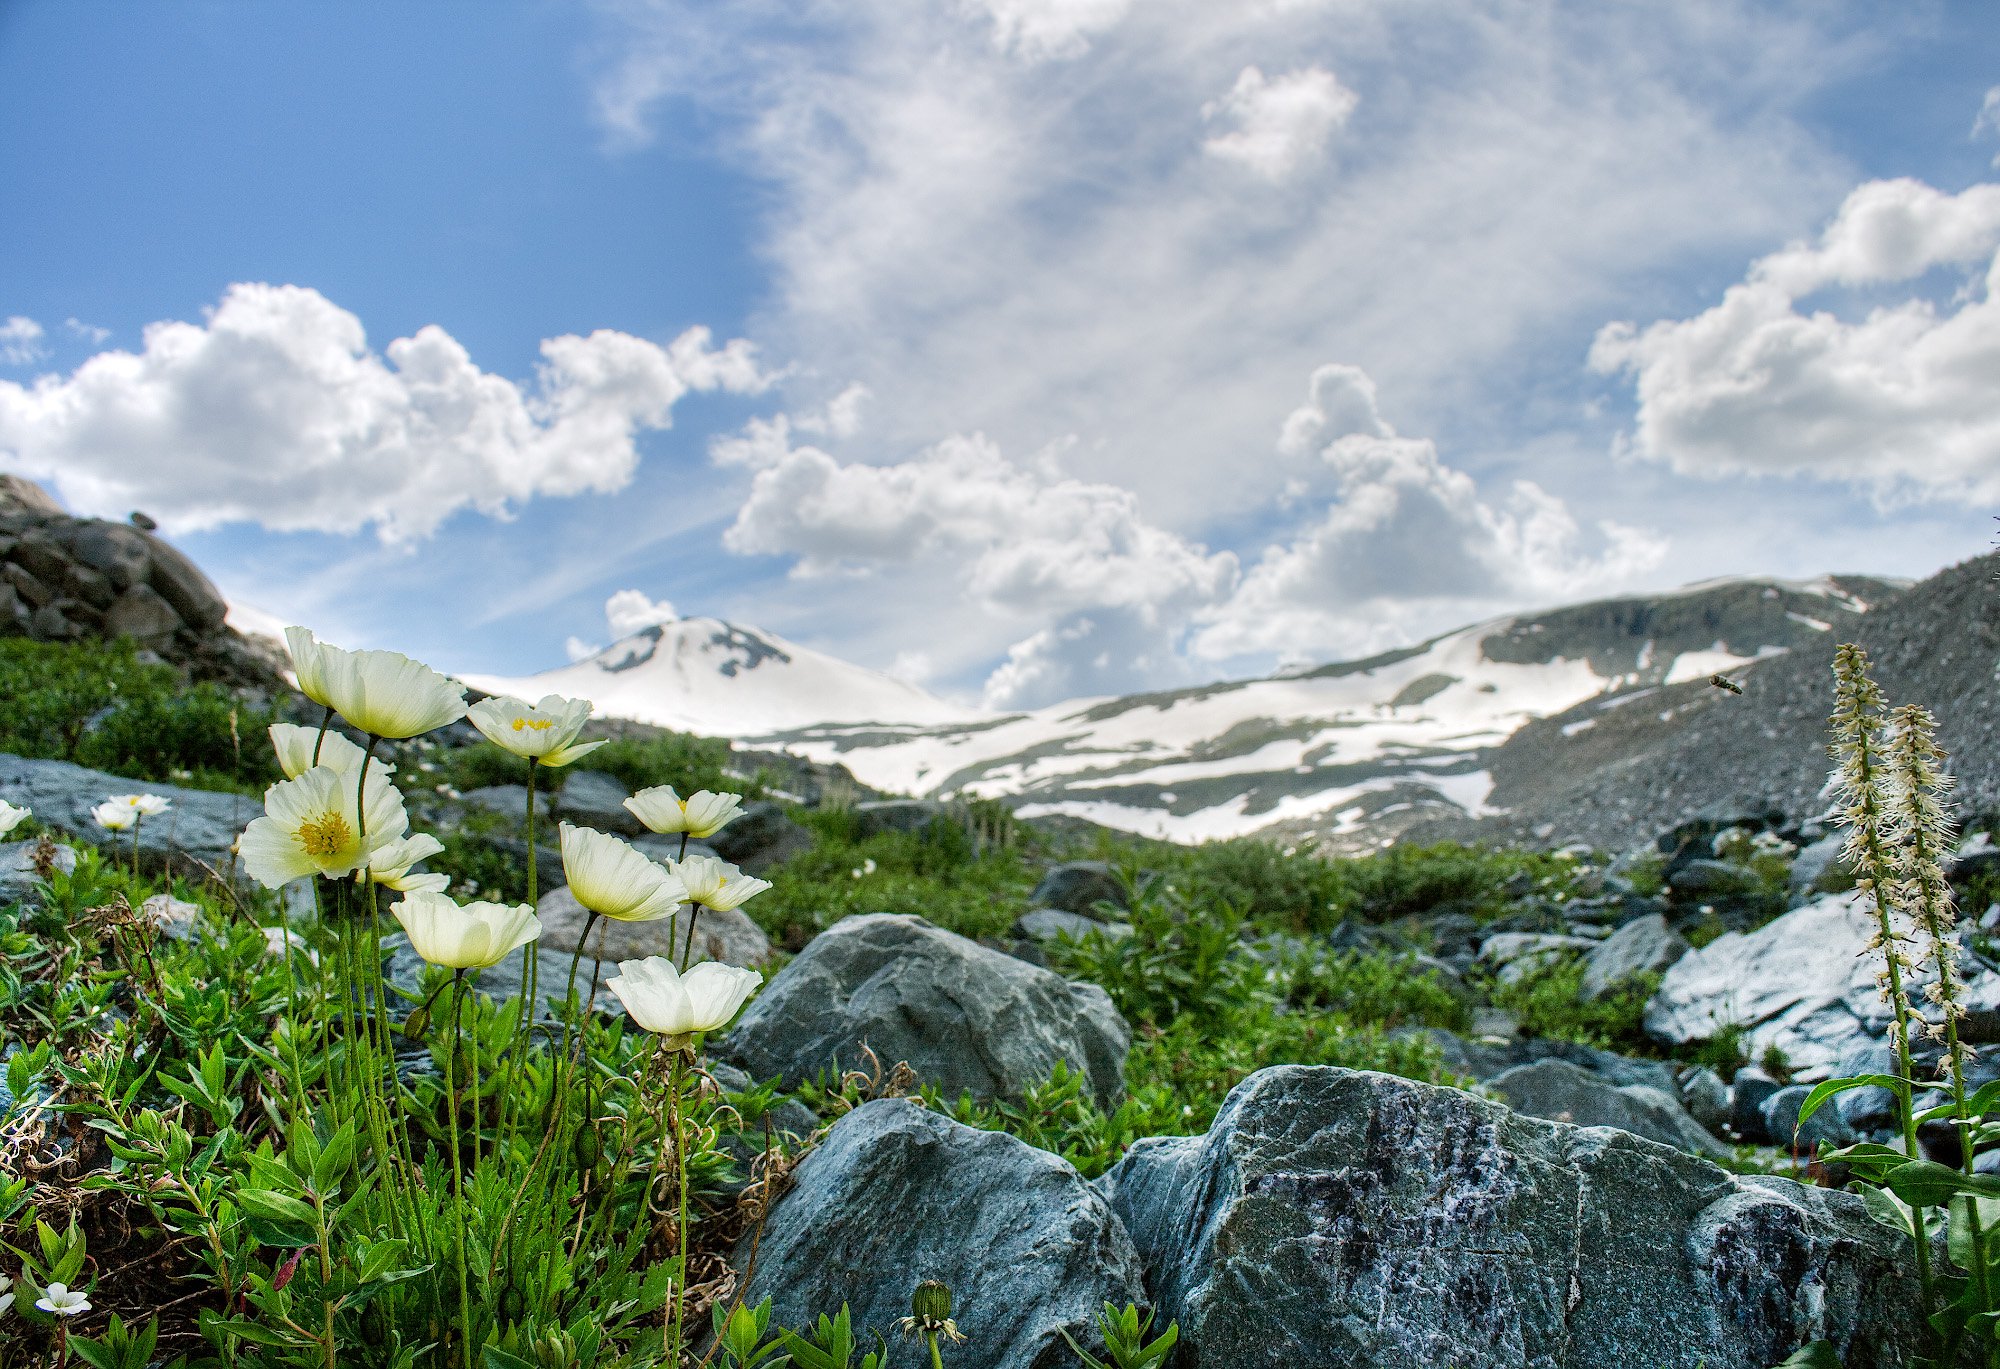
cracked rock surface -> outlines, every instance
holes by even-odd
[[[1459,1091],[1343,1068],[1286,1066],[1254,1073],[1235,1090],[1205,1137],[1142,1139],[1098,1185],[1135,1239],[1161,1319],[1178,1319],[1187,1369],[1227,1366],[1586,1369],[1611,1364],[1717,1369],[1766,1369],[1813,1339],[1831,1340],[1847,1369],[1883,1369],[1911,1362],[1914,1290],[1893,1233],[1868,1218],[1858,1197],[1779,1179],[1735,1176],[1703,1160],[1615,1130],[1541,1121]]]

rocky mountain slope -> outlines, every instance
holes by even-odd
[[[775,635],[712,618],[692,617],[645,629],[567,667],[518,678],[463,675],[476,688],[534,699],[550,693],[592,700],[599,713],[712,736],[748,737],[824,722],[876,722],[921,725],[963,722],[972,714],[907,683],[790,642]]]
[[[814,726],[763,739],[823,761],[840,761],[867,783],[899,792],[1007,797],[1026,816],[1063,814],[1149,835],[1192,841],[1258,833],[1319,836],[1335,845],[1373,843],[1415,822],[1488,818],[1518,799],[1500,791],[1490,760],[1536,720],[1659,690],[1704,691],[1709,674],[1846,638],[1873,608],[1902,593],[1898,583],[1850,575],[1802,583],[1749,580],[1710,581],[1674,593],[1607,600],[1485,622],[1385,655],[1268,678],[1108,700],[1085,700],[1003,718],[930,727]]]
[[[1961,813],[2000,813],[2000,552],[1946,569],[1868,614],[1737,672],[1741,696],[1694,681],[1588,700],[1525,726],[1491,756],[1492,805],[1509,811],[1470,830],[1620,848],[1706,808],[1728,808],[1743,814],[1773,812],[1794,825],[1826,809],[1827,725],[1833,702],[1832,657],[1838,641],[1857,641],[1868,651],[1890,704],[1921,703],[1938,717],[1940,743],[1951,753]]]

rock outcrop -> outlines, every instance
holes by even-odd
[[[69,516],[41,487],[16,475],[0,475],[0,635],[23,635],[46,641],[125,638],[200,677],[234,685],[272,688],[280,685],[281,651],[236,633],[224,623],[228,605],[211,581],[186,556],[143,526]]]
[[[866,1103],[840,1120],[794,1171],[792,1188],[773,1208],[756,1243],[755,1269],[744,1294],[749,1304],[771,1296],[774,1322],[798,1327],[847,1303],[858,1340],[867,1345],[872,1331],[893,1340],[917,1282],[935,1278],[953,1289],[956,1322],[968,1341],[946,1353],[951,1364],[969,1369],[1056,1369],[1077,1363],[1061,1337],[1064,1329],[1088,1346],[1101,1305],[1146,1301],[1142,1272],[1131,1241],[1107,1204],[1066,1162],[1005,1134],[974,1130],[898,1098]],[[752,1242],[747,1236],[736,1254],[738,1269],[749,1267]]]
[[[1206,1136],[1141,1140],[1099,1184],[1138,1247],[1161,1318],[1177,1320],[1187,1368],[1426,1369],[1598,1369],[1602,1365],[1767,1369],[1812,1340],[1829,1340],[1845,1369],[1885,1369],[1910,1363],[1921,1322],[1908,1313],[1916,1294],[1897,1235],[1870,1219],[1858,1197],[1772,1178],[1734,1176],[1707,1161],[1612,1130],[1538,1121],[1462,1092],[1379,1074],[1297,1065],[1260,1070],[1235,1089]]]
[[[921,1080],[954,1097],[963,1091],[977,1098],[1014,1097],[1047,1080],[1059,1060],[1083,1074],[1091,1097],[1108,1110],[1121,1101],[1129,1028],[1100,986],[1076,983],[909,915],[871,914],[846,918],[820,934],[760,992],[716,1051],[760,1080],[779,1076],[789,1088],[828,1071],[866,1065],[865,1047],[884,1065],[907,1061]]]

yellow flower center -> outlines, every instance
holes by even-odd
[[[554,724],[553,720],[516,718],[512,724],[513,730],[519,732],[525,729],[532,729],[538,731],[544,731],[552,728]]]
[[[330,858],[341,854],[352,841],[353,833],[340,813],[329,812],[301,823],[297,835],[304,851],[314,858]]]

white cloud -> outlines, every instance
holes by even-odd
[[[73,335],[93,345],[101,344],[111,336],[110,329],[86,323],[74,317],[70,317],[65,320],[65,328]]]
[[[1234,125],[1229,131],[1209,137],[1201,146],[1209,156],[1235,163],[1270,181],[1281,181],[1324,154],[1329,137],[1347,123],[1360,98],[1330,72],[1318,67],[1309,67],[1267,79],[1257,66],[1246,66],[1226,95],[1201,107],[1204,121],[1221,120]]]
[[[650,627],[677,622],[680,616],[671,602],[664,600],[654,600],[642,591],[635,589],[622,589],[610,595],[605,604],[606,622],[613,640],[621,639]]]
[[[602,644],[589,642],[575,636],[569,636],[565,642],[565,655],[572,664],[584,660],[603,649]]]
[[[1557,357],[1566,384],[1592,331],[1663,266],[1735,256],[1788,230],[1843,174],[1790,120],[1791,110],[1853,58],[1807,19],[1732,0],[1705,7],[1583,6],[1550,25],[1509,0],[1361,0],[1345,5],[1157,0],[1123,9],[1003,0],[926,6],[883,0],[800,6],[755,0],[714,8],[620,0],[598,91],[603,120],[626,138],[691,116],[719,135],[721,155],[771,191],[758,245],[774,270],[759,342],[797,364],[786,397],[795,419],[820,397],[802,391],[835,374],[869,389],[868,430],[882,451],[913,451],[950,432],[986,432],[1008,452],[1034,452],[1073,433],[1076,476],[1133,490],[1156,522],[1202,534],[1256,516],[1282,484],[1274,463],[1241,460],[1242,441],[1290,403],[1296,378],[1329,355],[1353,358],[1418,422],[1516,425],[1528,360]],[[1340,134],[1341,176],[1293,175],[1283,194],[1248,195],[1203,143],[1274,170],[1303,155],[1340,98],[1330,73],[1367,94],[1366,114]],[[1065,60],[1022,60],[1028,42]]]
[[[971,0],[970,9],[984,12],[992,21],[992,41],[997,48],[1029,59],[1077,57],[1087,51],[1092,37],[1116,25],[1130,8],[1131,0]]]
[[[1971,134],[1975,138],[1986,133],[2000,135],[2000,85],[1986,90],[1981,108],[1972,125]],[[1994,164],[2000,167],[2000,155],[1995,155]]]
[[[861,410],[872,394],[865,385],[855,383],[847,386],[825,405],[823,411],[800,415],[794,421],[800,431],[815,434],[822,434],[838,439],[853,437],[861,428]]]
[[[478,369],[462,345],[435,324],[370,351],[359,319],[310,288],[237,283],[202,324],[163,321],[147,327],[141,352],[98,352],[68,376],[46,376],[29,387],[0,380],[0,457],[21,473],[52,479],[71,508],[102,513],[143,506],[172,528],[200,529],[243,520],[279,530],[355,531],[373,525],[386,542],[424,537],[462,508],[501,517],[529,498],[617,490],[638,464],[637,433],[670,426],[673,405],[691,390],[758,390],[766,382],[746,342],[714,348],[706,329],[692,329],[666,347],[613,330],[545,339],[535,382],[527,387]]]
[[[0,323],[0,364],[15,366],[31,365],[47,356],[48,350],[44,342],[44,329],[38,322],[25,316],[15,315]]]
[[[895,465],[843,464],[815,446],[789,447],[766,456],[724,545],[737,553],[793,556],[796,577],[872,573],[877,567],[942,562],[979,601],[1014,612],[1059,613],[1103,606],[1149,607],[1213,598],[1235,581],[1235,558],[1209,551],[1146,521],[1131,491],[1014,465],[989,438],[975,435],[950,437]]]
[[[1953,196],[1912,180],[1870,182],[1854,190],[1816,244],[1794,244],[1753,263],[1744,281],[1726,290],[1721,303],[1689,319],[1654,323],[1643,330],[1622,322],[1602,329],[1589,355],[1597,371],[1631,376],[1640,402],[1630,449],[1686,473],[1803,475],[1870,488],[1882,502],[1939,499],[1989,504],[2000,496],[2000,297],[2000,184],[1977,185]],[[1833,286],[1870,291],[1913,283],[1950,267],[1963,273],[1961,285],[1942,306],[1923,293],[1876,305],[1852,321],[1826,308],[1804,310],[1801,302]]]
[[[1198,614],[1205,624],[1191,643],[1195,654],[1214,660],[1273,652],[1293,660],[1362,655],[1523,602],[1545,603],[1629,586],[1665,555],[1663,539],[1633,528],[1604,522],[1588,537],[1566,505],[1528,480],[1515,481],[1502,502],[1484,498],[1471,477],[1442,463],[1432,442],[1398,437],[1377,411],[1373,383],[1354,367],[1326,366],[1313,373],[1309,402],[1287,418],[1280,445],[1296,456],[1314,439],[1326,441],[1307,483],[1332,482],[1326,505],[1290,541],[1268,547],[1228,601]]]

